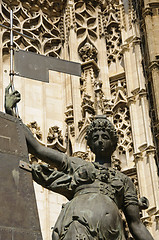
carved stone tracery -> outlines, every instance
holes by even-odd
[[[37,11],[41,10],[46,14],[50,16],[57,16],[61,15],[61,13],[65,6],[67,1],[65,0],[30,0],[26,1],[22,0],[4,0],[2,1],[8,5],[8,6],[13,8],[16,7],[21,3],[22,7],[27,11],[32,14],[34,14],[34,12],[39,12]]]
[[[119,138],[117,152],[118,152],[118,156],[123,163],[124,165],[128,162],[133,159],[133,148],[132,137],[130,120],[129,111],[127,103],[127,100],[126,95],[127,97],[126,83],[124,79],[123,80],[119,80],[111,83],[111,89],[113,108],[112,107],[113,117],[113,121],[117,131]]]
[[[62,1],[60,5],[55,1],[51,1],[47,0],[43,1],[26,1],[28,2],[18,0],[14,1],[4,0],[0,6],[0,19],[2,19],[2,24],[9,26],[10,24],[9,14],[10,10],[10,2],[12,2],[13,14],[13,21],[14,29],[34,39],[35,40],[31,40],[23,36],[14,33],[14,45],[16,48],[26,50],[51,56],[59,56],[61,49],[62,43],[64,39],[63,17],[55,16],[52,10],[53,7],[55,12],[54,5],[62,7]],[[3,38],[3,54],[8,53],[9,46],[10,42],[9,30],[4,29]],[[48,8],[50,11],[49,13]]]
[[[104,11],[105,21],[105,34],[106,38],[107,52],[108,64],[109,66],[112,62],[116,63],[116,62],[121,60],[122,56],[121,49],[121,42],[120,19],[120,13],[118,5],[119,3],[119,2],[114,0],[112,1],[106,1],[107,3],[106,7]]]
[[[129,21],[129,28],[132,28],[132,23],[136,21],[135,8],[134,10],[135,5],[135,1],[129,0],[129,15],[128,13]]]
[[[75,19],[77,28],[76,30],[77,36],[80,41],[80,43],[78,49],[79,54],[83,61],[93,59],[96,61],[97,61],[97,50],[94,44],[98,37],[97,34],[97,15],[96,10],[93,6],[92,2],[88,1],[78,1],[75,5]],[[88,54],[91,54],[91,56],[88,56]]]

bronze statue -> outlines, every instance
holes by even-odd
[[[140,220],[139,211],[139,203],[137,197],[135,188],[130,178],[115,169],[111,168],[111,156],[116,148],[118,138],[114,127],[108,119],[104,116],[97,116],[87,129],[86,138],[90,149],[96,154],[95,162],[88,162],[76,157],[70,157],[60,152],[43,146],[38,143],[28,128],[24,124],[24,130],[29,153],[33,154],[49,165],[43,165],[37,164],[33,166],[32,174],[35,181],[50,190],[61,194],[67,197],[69,201],[65,204],[53,229],[52,240],[125,240],[121,216],[119,210],[120,208],[125,215],[129,228],[135,240],[153,240],[151,235]],[[9,86],[6,90],[6,112],[12,114],[12,109],[17,99],[19,102],[19,95],[17,92],[9,95]],[[57,171],[48,166],[56,167]]]

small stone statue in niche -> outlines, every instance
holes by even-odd
[[[153,240],[151,235],[140,220],[139,213],[139,203],[136,194],[135,188],[130,178],[115,169],[111,168],[111,156],[116,148],[118,139],[115,128],[109,120],[104,116],[97,116],[87,129],[86,137],[87,143],[92,151],[96,154],[95,162],[88,162],[76,157],[70,157],[58,151],[40,145],[33,136],[30,130],[24,124],[24,130],[28,148],[28,152],[34,155],[49,165],[43,165],[37,164],[33,166],[32,174],[35,181],[44,187],[50,190],[61,194],[68,198],[69,202],[64,206],[54,227],[52,235],[52,240],[125,240],[124,232],[121,217],[119,211],[120,208],[124,213],[130,230],[135,240]],[[9,94],[9,86],[6,90],[5,103],[6,113],[13,114],[12,108],[15,104],[16,100],[19,101],[19,94]],[[55,167],[58,170],[54,170],[48,166]]]

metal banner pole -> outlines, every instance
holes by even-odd
[[[14,52],[13,43],[13,11],[11,8],[10,13],[10,77],[11,89],[13,93],[15,91],[14,84],[14,76],[13,61],[13,56]],[[18,118],[19,115],[17,105],[15,107],[15,113]]]
[[[12,88],[12,91],[16,90],[14,88],[13,78],[14,76],[13,63],[13,50],[14,52],[13,47],[13,10],[10,10],[10,82],[12,85],[11,90]]]

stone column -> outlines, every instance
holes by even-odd
[[[68,120],[72,130],[73,129],[73,137],[77,137],[79,132],[78,127],[78,120],[82,118],[81,114],[81,110],[80,106],[81,106],[80,85],[80,78],[76,76],[68,76],[67,74],[66,79],[66,109],[66,123]],[[76,28],[74,12],[74,5],[73,1],[69,1],[66,9],[66,13],[65,17],[66,23],[65,27],[66,29],[66,42],[64,47],[65,49],[65,56],[66,54],[68,60],[72,61],[79,62],[78,51],[77,37],[76,32]]]
[[[149,70],[152,75],[152,82],[154,90],[153,95],[154,93],[155,102],[157,110],[157,116],[159,120],[159,80],[158,82],[159,76],[159,45],[158,41],[159,21],[159,16],[157,13],[159,7],[159,3],[155,3],[158,4],[154,6],[151,2],[150,0],[146,0],[144,1],[145,5],[143,11],[143,15],[145,26],[145,37],[146,37],[149,59]]]
[[[153,139],[151,131],[151,124],[149,116],[149,107],[147,98],[146,85],[146,81],[144,75],[143,76],[142,58],[140,46],[140,42],[139,27],[137,23],[133,23],[132,29],[128,31],[122,30],[123,34],[123,53],[124,57],[125,71],[127,86],[128,96],[127,98],[129,106],[133,138],[134,150],[134,161],[137,169],[137,173],[139,186],[140,197],[144,196],[148,198],[150,202],[150,205],[147,211],[143,211],[143,220],[145,224],[149,224],[151,230],[155,235],[155,228],[154,217],[158,212],[159,193],[158,186],[157,166],[156,165],[154,155],[155,149],[153,143]]]

